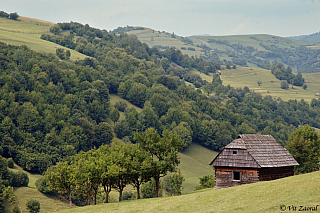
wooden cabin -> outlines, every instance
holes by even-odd
[[[282,146],[270,135],[241,134],[223,149],[210,164],[210,165],[215,167],[215,189],[223,188],[262,181],[273,180],[294,175],[294,166],[299,165],[286,149]]]

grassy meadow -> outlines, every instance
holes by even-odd
[[[255,48],[259,51],[265,51],[265,48],[264,48],[258,44],[262,43],[268,45],[276,45],[281,48],[289,48],[292,46],[298,47],[302,45],[307,46],[311,48],[316,49],[320,48],[320,42],[308,41],[302,41],[289,39],[287,38],[264,34],[255,34],[251,35],[241,35],[219,36],[192,36],[187,38],[191,39],[195,45],[205,44],[213,49],[226,50],[227,48],[231,49],[227,45],[214,42],[207,42],[211,39],[225,41],[229,42],[229,44],[236,44],[240,43],[244,46],[251,46]]]
[[[192,143],[189,147],[180,153],[179,154],[180,160],[180,164],[178,167],[181,171],[182,174],[185,179],[183,185],[182,194],[186,194],[194,192],[195,187],[199,184],[199,177],[206,175],[214,175],[214,170],[212,166],[209,166],[209,164],[215,157],[218,153],[214,151],[208,149],[196,143]]]
[[[11,19],[0,18],[0,41],[8,44],[21,46],[22,45],[26,45],[31,49],[39,52],[56,54],[56,46],[60,46],[60,45],[47,41],[40,39],[41,34],[49,32],[50,28],[50,23],[55,24],[53,23],[25,17],[19,17],[18,21],[10,20]],[[84,59],[86,56],[76,51],[63,47],[66,50],[70,50],[71,54],[70,60],[75,61],[75,60]]]
[[[304,73],[302,74],[308,87],[305,91],[302,87],[294,86],[290,85],[289,89],[285,90],[280,88],[281,81],[275,78],[271,71],[266,69],[249,67],[239,67],[239,66],[235,69],[229,69],[221,70],[221,78],[225,86],[229,84],[233,87],[237,88],[241,87],[242,88],[246,86],[255,92],[259,93],[263,96],[269,95],[275,98],[280,97],[282,100],[287,101],[290,99],[295,99],[299,100],[303,99],[309,103],[313,98],[319,98],[315,94],[320,92],[320,73]],[[202,79],[211,82],[212,80],[212,75],[208,75],[201,73],[197,71],[192,72],[199,74]],[[258,81],[263,82],[259,87]]]
[[[26,173],[27,173],[29,178],[29,182],[28,187],[14,187],[14,194],[16,195],[18,203],[17,201],[16,205],[20,207],[21,207],[22,212],[27,212],[26,205],[27,201],[30,199],[35,199],[39,201],[40,203],[41,211],[39,212],[54,212],[59,210],[64,209],[69,207],[69,203],[59,200],[57,195],[51,195],[47,196],[38,191],[35,184],[36,180],[43,176],[42,175],[36,174],[32,174],[23,170],[22,168],[15,164],[14,168],[9,170],[15,171],[13,172],[22,171]]]
[[[280,206],[283,205],[287,208],[292,205],[298,208],[301,205],[307,207],[314,207],[320,204],[320,171],[269,181],[261,182],[216,190],[208,189],[195,193],[178,196],[136,200],[117,203],[102,204],[95,206],[90,206],[59,211],[60,213],[73,212],[82,213],[97,212],[112,212],[116,213],[133,212],[229,212],[280,212]]]
[[[201,49],[193,45],[187,45],[183,42],[176,38],[172,38],[170,33],[164,33],[148,28],[143,29],[145,30],[135,30],[127,32],[127,34],[133,34],[137,36],[141,42],[148,44],[151,47],[157,45],[167,46],[171,47],[171,46],[175,47],[180,50],[183,54],[187,54],[190,56],[198,56],[198,57],[202,54]],[[185,48],[191,47],[195,48],[195,51],[185,50],[181,50],[181,47],[187,47]]]

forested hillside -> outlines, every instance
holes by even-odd
[[[288,38],[296,40],[313,41],[320,41],[320,32],[318,32],[308,35],[292,36]]]
[[[46,34],[42,37],[86,54],[88,58],[74,63],[60,60],[55,56],[32,51],[25,46],[11,46],[1,43],[1,67],[0,86],[1,126],[0,133],[3,156],[13,158],[15,162],[28,171],[42,173],[51,165],[82,150],[87,151],[102,144],[109,144],[113,136],[112,129],[106,121],[110,112],[109,92],[117,94],[143,109],[139,114],[135,109],[125,110],[125,119],[115,124],[114,131],[117,137],[134,143],[133,136],[134,131],[143,131],[150,127],[157,129],[159,133],[166,129],[171,130],[183,138],[186,144],[196,142],[217,151],[222,148],[240,133],[260,133],[273,135],[280,143],[284,144],[292,130],[302,124],[306,124],[320,128],[319,123],[320,110],[317,99],[312,101],[311,106],[302,100],[285,102],[280,99],[275,100],[269,96],[263,98],[247,88],[237,89],[222,85],[219,75],[214,74],[212,82],[203,81],[198,75],[190,72],[195,69],[205,73],[213,73],[221,67],[217,64],[205,61],[201,58],[189,57],[172,48],[163,51],[143,45],[135,36],[122,33],[118,36],[77,23],[62,23],[54,34]],[[206,90],[210,96],[191,86],[186,86],[184,79]]]

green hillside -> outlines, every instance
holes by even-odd
[[[26,205],[27,201],[30,199],[35,199],[39,200],[41,207],[41,212],[53,212],[59,210],[64,209],[69,207],[69,203],[61,201],[58,197],[57,195],[49,195],[47,196],[38,191],[36,188],[35,182],[42,176],[38,174],[32,174],[23,170],[22,168],[15,164],[14,168],[9,170],[11,170],[15,172],[20,171],[27,173],[29,178],[29,182],[28,187],[14,187],[14,194],[16,195],[17,201],[16,205],[20,207],[21,207],[22,212],[27,212]]]
[[[206,175],[214,175],[214,170],[209,164],[215,157],[218,153],[214,151],[205,148],[193,142],[188,148],[179,154],[180,160],[180,164],[178,167],[181,171],[182,174],[185,179],[183,183],[183,187],[182,194],[194,192],[195,187],[199,184],[199,177]]]
[[[276,78],[272,75],[270,70],[260,68],[246,67],[238,67],[235,69],[229,69],[221,70],[221,78],[224,86],[230,85],[231,87],[240,88],[248,87],[251,90],[264,96],[269,95],[275,98],[280,97],[282,100],[287,101],[291,99],[295,99],[299,100],[303,99],[309,103],[313,98],[317,99],[317,96],[315,94],[320,92],[319,83],[320,85],[320,73],[302,73],[303,77],[308,88],[305,91],[302,87],[294,86],[290,85],[288,90],[281,89],[280,86],[281,81]],[[212,74],[207,75],[203,73],[197,71],[193,71],[193,73],[197,74],[204,80],[211,82],[212,80]],[[262,82],[260,86],[258,85],[258,81]]]
[[[254,34],[252,35],[243,35],[221,36],[193,36],[189,37],[194,43],[199,45],[203,44],[208,45],[212,48],[217,49],[225,50],[229,47],[225,44],[219,44],[219,42],[210,42],[210,40],[225,41],[229,42],[229,44],[236,44],[240,43],[244,46],[251,46],[255,48],[259,51],[265,51],[265,48],[259,44],[273,44],[279,47],[284,48],[289,48],[292,46],[296,47],[303,46],[313,46],[313,48],[320,48],[320,42],[292,40],[287,38],[270,35],[264,34]]]
[[[174,37],[173,38],[171,33],[158,31],[148,28],[144,28],[144,30],[133,30],[125,33],[129,34],[133,34],[137,36],[141,42],[143,42],[147,44],[151,47],[158,45],[172,47],[174,47],[182,51],[183,54],[187,54],[191,56],[198,56],[198,58],[202,53],[201,48],[194,46],[196,45],[188,44],[184,43],[179,36]],[[191,47],[195,48],[195,51],[187,50],[181,50],[181,46],[186,48]]]
[[[25,17],[19,17],[17,21],[15,21],[10,19],[0,18],[0,41],[8,44],[15,45],[26,45],[31,49],[40,52],[56,54],[56,46],[61,46],[51,42],[40,39],[41,34],[50,32],[50,28],[54,23],[49,22]],[[71,50],[71,55],[70,59],[73,61],[80,59],[84,59],[86,56],[76,51],[72,50],[68,48],[63,48]]]
[[[152,199],[146,199],[116,203],[105,204],[65,210],[60,211],[61,213],[66,212],[88,213],[91,212],[163,212],[280,212],[280,205],[291,206],[297,206],[298,209],[300,205],[307,207],[314,207],[319,205],[320,195],[319,191],[320,179],[320,171],[286,178],[276,180],[244,185],[223,189],[215,190],[209,189],[201,192],[173,197],[167,197]]]
[[[291,99],[296,99],[298,100],[303,99],[306,101],[310,102],[311,99],[316,98],[315,94],[320,92],[320,88],[318,86],[320,82],[320,77],[319,73],[304,73],[303,76],[306,80],[307,88],[305,91],[302,87],[294,86],[290,85],[288,90],[281,89],[280,86],[281,81],[275,78],[275,76],[271,74],[271,71],[269,70],[258,68],[239,67],[236,69],[230,69],[222,70],[221,79],[223,80],[223,84],[226,85],[230,84],[233,87],[242,87],[242,88],[246,86],[263,96],[270,95],[275,98],[279,97],[283,100],[287,101]],[[259,87],[258,81],[263,82]]]

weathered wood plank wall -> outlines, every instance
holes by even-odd
[[[273,180],[290,176],[293,176],[294,174],[294,166],[289,166],[287,167],[281,167],[263,168],[259,168],[258,171],[259,179],[260,181],[264,181]]]
[[[216,167],[215,170],[215,188],[218,189],[223,188],[240,185],[243,184],[254,183],[259,181],[258,174],[258,172],[256,168],[246,168],[226,167]],[[232,174],[233,176],[233,171],[240,171],[240,181],[236,180],[233,180]]]

